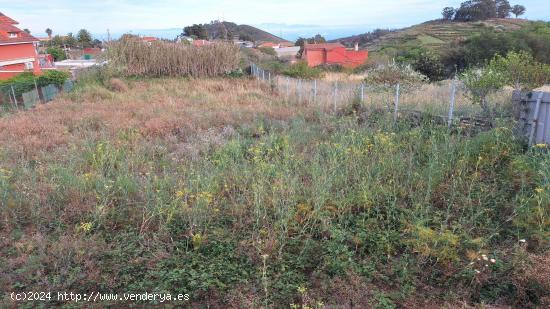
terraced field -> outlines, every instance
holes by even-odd
[[[367,48],[371,51],[389,51],[393,49],[398,49],[423,46],[435,49],[439,49],[454,41],[462,40],[471,35],[480,32],[485,29],[492,29],[495,31],[511,31],[520,29],[529,21],[521,19],[492,19],[481,22],[454,22],[432,21],[416,25],[389,33],[376,40],[367,43],[361,48]],[[353,41],[355,37],[349,37],[338,40],[345,44],[349,41]]]

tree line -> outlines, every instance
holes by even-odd
[[[463,21],[463,22],[484,20],[494,18],[508,18],[513,14],[517,18],[526,12],[525,6],[519,4],[512,6],[508,0],[469,0],[462,3],[459,8],[445,7],[442,11],[443,20],[454,21]]]
[[[72,32],[71,32],[64,36],[60,35],[53,35],[53,31],[50,27],[44,30],[50,40],[44,45],[47,47],[46,52],[47,53],[52,55],[55,61],[58,61],[66,59],[65,48],[79,48],[98,47],[102,47],[102,43],[99,39],[94,39],[92,35],[88,30],[84,29],[80,29],[75,36]]]

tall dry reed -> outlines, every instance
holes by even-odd
[[[198,47],[179,43],[161,42],[154,42],[150,45],[137,38],[127,38],[109,43],[107,56],[109,60],[110,65],[114,66],[121,74],[128,76],[145,76],[150,77],[173,76],[210,77],[218,76],[238,68],[240,58],[239,53],[239,48],[229,43],[219,43]]]

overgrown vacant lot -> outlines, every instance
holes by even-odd
[[[248,79],[215,79],[203,80],[161,79],[119,82],[115,92],[96,84],[81,85],[72,95],[36,109],[0,117],[0,284],[2,291],[151,292],[190,293],[188,305],[241,308],[338,305],[352,307],[466,307],[482,303],[534,306],[548,306],[550,285],[548,264],[550,159],[543,148],[526,149],[506,125],[477,135],[428,123],[416,128],[403,121],[394,127],[384,114],[372,113],[366,122],[343,110],[336,116],[311,108],[287,105],[268,88]],[[9,295],[3,295],[3,304],[10,305]]]

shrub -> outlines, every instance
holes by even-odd
[[[13,86],[13,91],[17,97],[21,96],[22,94],[35,88],[35,76],[29,72],[25,72],[14,77],[6,80],[0,81],[0,89],[5,93],[11,92]]]
[[[109,81],[109,87],[112,91],[119,92],[126,92],[128,89],[127,85],[121,80],[117,78],[111,78]]]
[[[506,83],[506,78],[503,72],[490,67],[483,68],[476,68],[470,69],[463,73],[460,78],[464,85],[467,89],[474,103],[479,103],[487,116],[494,116],[487,101],[488,95],[503,87]]]
[[[59,61],[67,59],[66,58],[64,50],[58,47],[49,47],[46,49],[46,53],[52,55],[55,61]]]
[[[260,51],[264,53],[269,55],[276,56],[276,52],[275,52],[274,48],[270,47],[263,47],[259,48]]]
[[[510,52],[504,57],[500,55],[496,55],[489,64],[489,68],[502,73],[507,84],[513,86],[516,90],[537,88],[550,82],[550,65],[539,63],[535,61],[532,55],[524,51],[516,52]]]
[[[309,79],[314,79],[319,78],[323,76],[323,71],[318,68],[312,68],[308,66],[307,62],[303,61],[298,62],[298,63],[291,65],[282,72],[285,75],[296,78]]]
[[[429,80],[428,78],[424,75],[416,71],[409,65],[400,64],[394,61],[386,65],[382,65],[367,71],[367,78],[364,80],[369,84],[377,85],[383,87],[392,87],[399,84],[403,87],[411,88]]]
[[[432,81],[439,81],[445,79],[445,72],[444,67],[438,54],[430,50],[419,48],[408,51],[397,58],[401,62],[407,63],[411,65],[414,70],[419,72],[425,75]]]
[[[45,86],[51,84],[53,84],[59,87],[61,87],[65,82],[71,76],[69,72],[56,70],[48,70],[38,77],[37,81],[39,86]]]

